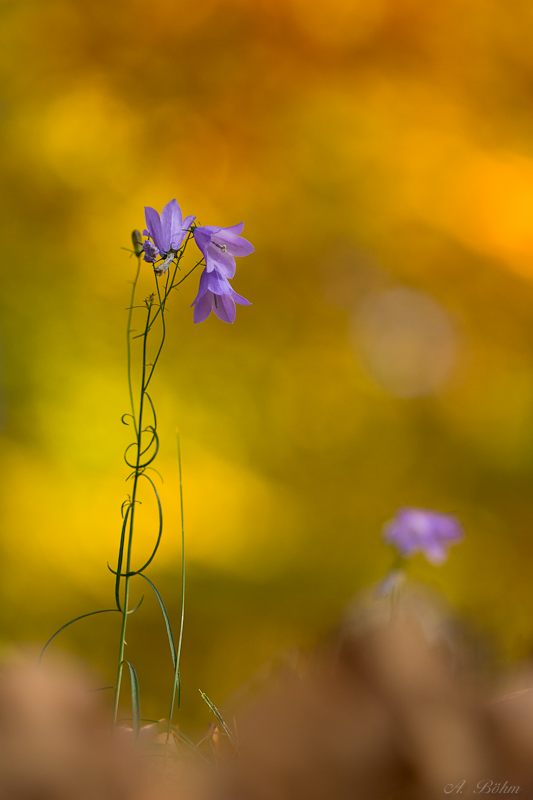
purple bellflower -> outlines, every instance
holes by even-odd
[[[194,239],[206,261],[206,271],[210,272],[217,268],[224,277],[229,279],[233,278],[235,273],[235,256],[242,257],[254,253],[254,248],[249,241],[240,236],[245,224],[242,222],[237,225],[225,228],[212,226],[200,226],[194,229]]]
[[[143,243],[144,260],[155,265],[158,258],[164,259],[162,263],[154,267],[156,274],[160,276],[166,271],[174,258],[186,235],[188,229],[195,217],[190,215],[183,219],[181,209],[177,201],[173,198],[163,209],[160,216],[156,210],[150,207],[145,207],[146,228],[142,233],[150,238]]]
[[[457,519],[452,515],[424,509],[404,507],[398,510],[394,518],[385,525],[383,533],[384,541],[396,547],[402,557],[409,557],[419,552],[423,553],[427,560],[436,565],[441,564],[447,560],[449,547],[453,544],[460,542],[464,535],[463,529]]]
[[[233,290],[227,278],[223,277],[216,269],[209,273],[205,268],[201,276],[198,294],[192,305],[194,309],[194,323],[199,323],[205,320],[212,311],[224,322],[233,323],[236,315],[236,303],[242,305],[251,305],[251,303]]]
[[[212,311],[224,322],[233,323],[236,313],[235,304],[250,305],[249,301],[236,293],[228,280],[234,277],[236,268],[235,257],[247,256],[255,250],[250,242],[240,236],[244,226],[242,222],[237,225],[225,228],[212,226],[200,226],[194,229],[194,238],[205,259],[206,266],[201,275],[198,294],[193,303],[194,309],[194,322],[199,323],[205,320]]]

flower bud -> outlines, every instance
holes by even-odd
[[[134,251],[137,256],[141,255],[143,251],[143,245],[142,238],[141,234],[139,230],[134,230],[131,235]]]

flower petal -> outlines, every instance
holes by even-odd
[[[233,234],[238,235],[242,233],[244,226],[244,222],[241,222],[236,225],[227,227],[222,229],[223,230],[231,234]]]
[[[423,552],[427,560],[432,564],[439,565],[445,562],[448,556],[448,549],[443,543],[435,542],[430,544],[426,543],[423,549]]]
[[[225,246],[227,250],[232,256],[243,257],[254,252],[254,247],[249,241],[242,237],[224,230],[220,231],[222,232],[213,235],[212,240],[215,243]]]
[[[215,294],[220,295],[232,295],[233,290],[229,282],[225,276],[216,269],[210,272],[205,271],[207,276],[206,283],[208,289]]]
[[[219,271],[219,273],[230,279],[234,277],[236,269],[235,259],[233,256],[221,249],[216,244],[212,243],[207,250],[206,267],[209,272],[215,269]]]
[[[247,300],[234,291],[233,290],[231,296],[235,303],[237,303],[241,305],[251,305],[251,302]]]
[[[159,255],[159,250],[150,240],[146,240],[143,244],[144,257],[144,261],[151,263],[155,263]]]
[[[145,207],[145,213],[146,225],[155,244],[160,251],[166,252],[166,248],[162,245],[161,224],[158,212],[154,209],[150,207]]]
[[[227,295],[215,296],[213,309],[217,317],[223,321],[229,323],[233,323],[236,315],[236,306],[231,296]]]
[[[442,564],[447,559],[449,546],[462,540],[464,533],[459,521],[451,515],[425,509],[405,507],[399,510],[394,518],[385,526],[383,535],[385,540],[394,545],[403,556],[408,557],[418,552],[423,553],[428,561],[435,564]]]
[[[205,232],[207,232],[210,236],[222,230],[223,230],[223,228],[219,226],[198,226],[198,230]]]
[[[201,275],[199,285],[199,289],[197,295],[195,299],[191,305],[195,305],[208,291],[208,274],[206,269],[204,269]]]
[[[179,238],[183,239],[182,232],[182,214],[181,209],[175,198],[165,205],[161,213],[161,221],[162,239],[165,244],[164,251],[166,252],[171,248],[174,238]]]
[[[195,219],[195,215],[189,215],[183,220],[182,225],[182,231],[185,233],[183,234],[188,233],[188,230]]]
[[[213,309],[214,302],[214,296],[211,292],[207,292],[197,302],[195,301],[193,316],[194,322],[196,324],[203,322],[210,314]]]
[[[195,242],[202,253],[205,259],[207,259],[207,250],[211,242],[211,232],[202,226],[195,228],[194,233],[193,232]]]

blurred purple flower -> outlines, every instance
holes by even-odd
[[[234,291],[229,282],[216,268],[208,272],[207,267],[203,270],[200,280],[199,290],[197,296],[192,304],[194,308],[194,323],[203,322],[213,310],[219,319],[225,322],[233,323],[236,313],[235,303],[243,305],[251,305],[251,303]]]
[[[463,529],[457,519],[451,515],[424,509],[404,507],[398,510],[394,518],[384,526],[383,537],[386,542],[395,546],[402,556],[409,557],[419,552],[423,553],[427,560],[434,564],[440,564],[447,560],[449,546],[453,544],[460,542],[464,535]]]
[[[159,255],[164,258],[164,263],[155,268],[156,273],[160,275],[164,273],[173,259],[173,255],[180,247],[187,233],[188,228],[195,218],[192,214],[184,219],[179,205],[174,198],[163,209],[160,216],[156,210],[150,207],[145,207],[146,229],[142,232],[152,240],[153,244],[149,241],[142,244],[145,252],[144,260],[153,264]]]

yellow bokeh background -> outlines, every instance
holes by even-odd
[[[194,5],[173,1],[4,0],[0,5],[1,239],[3,243],[0,346],[1,524],[0,636],[4,646],[30,641],[39,644],[70,617],[113,604],[113,581],[105,562],[116,563],[121,504],[128,490],[122,454],[131,434],[119,421],[128,406],[125,360],[126,309],[135,265],[126,250],[132,228],[144,228],[143,205],[160,208],[173,197],[203,224],[232,225],[242,220],[257,252],[239,261],[234,288],[252,301],[230,327],[215,318],[194,327],[190,308],[198,279],[193,275],[171,300],[167,344],[153,387],[162,441],[158,462],[165,515],[164,544],[149,574],[160,588],[177,625],[180,599],[179,485],[175,433],[179,426],[183,453],[187,557],[182,726],[202,726],[210,718],[196,691],[200,688],[224,709],[242,684],[293,646],[311,646],[331,627],[352,595],[385,574],[394,556],[380,541],[381,528],[401,504],[457,513],[468,535],[440,569],[413,558],[411,574],[440,590],[503,662],[528,656],[533,643],[533,127],[533,7],[525,0],[449,0],[445,3],[408,0],[205,0]],[[128,628],[128,656],[138,667],[145,715],[165,716],[172,672],[157,602],[148,597]],[[119,617],[101,615],[68,629],[53,646],[85,657],[112,683],[118,640]],[[147,495],[140,515],[135,554],[142,559],[153,542],[155,508]],[[144,264],[140,294],[151,292],[154,278]]]

